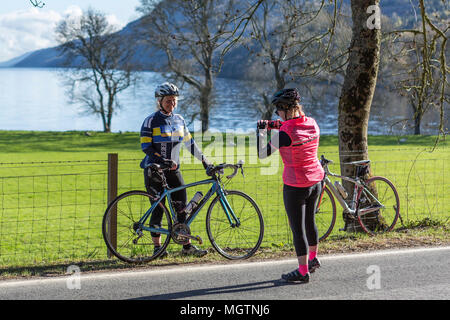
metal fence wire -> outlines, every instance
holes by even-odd
[[[45,263],[72,260],[91,260],[106,259],[107,253],[101,230],[102,218],[108,203],[108,160],[92,161],[33,162],[23,163],[0,163],[0,266]],[[388,177],[397,188],[400,198],[403,221],[419,220],[427,217],[439,220],[448,220],[450,211],[449,180],[447,159],[415,159],[411,156],[411,160],[387,161],[371,162],[373,172]],[[264,166],[254,163],[244,165],[245,177],[237,176],[225,186],[229,189],[237,189],[248,193],[258,204],[263,214],[265,222],[265,234],[262,246],[292,244],[292,238],[283,203],[281,170],[272,175],[261,171]],[[117,194],[132,190],[145,190],[143,172],[139,165],[140,159],[119,159]],[[182,166],[182,172],[186,183],[207,179],[202,166],[194,162]],[[205,241],[204,246],[209,246],[205,229],[205,208],[190,227],[194,234],[200,234]],[[332,234],[337,234],[343,222],[338,210],[338,223]],[[202,191],[205,195],[208,186],[203,189],[188,190],[188,201],[196,191]],[[339,164],[335,163],[330,167],[333,172],[339,172]],[[278,168],[283,168],[280,160]]]

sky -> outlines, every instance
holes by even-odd
[[[67,15],[80,15],[82,11],[90,7],[105,13],[111,23],[115,24],[119,27],[123,27],[128,23],[138,18],[139,14],[135,9],[140,4],[140,0],[42,0],[45,4],[43,8],[34,8],[31,4],[29,0],[0,0],[0,62],[6,61],[28,52],[57,45],[53,31],[59,21]]]

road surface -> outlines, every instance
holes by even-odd
[[[135,299],[166,300],[178,299],[189,300],[272,300],[315,299],[339,300],[344,299],[392,300],[427,299],[448,300],[450,296],[450,247],[435,247],[398,250],[380,251],[369,253],[338,255],[329,255],[320,257],[323,266],[311,275],[311,281],[306,284],[286,284],[280,281],[281,274],[292,271],[297,265],[296,259],[288,259],[275,261],[230,263],[221,265],[182,266],[134,271],[91,273],[77,273],[77,266],[72,266],[74,273],[64,277],[0,281],[0,299],[13,300],[19,299],[36,300],[42,299],[75,300]]]

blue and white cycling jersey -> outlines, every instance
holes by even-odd
[[[194,156],[202,162],[203,157],[202,153],[192,137],[187,127],[184,119],[181,115],[177,114],[166,115],[159,110],[146,118],[143,123],[141,128],[140,137],[141,148],[146,155],[140,165],[142,169],[153,163],[161,163],[165,160],[169,159],[175,161],[179,167],[179,155],[182,144],[183,143]]]

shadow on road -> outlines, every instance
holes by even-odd
[[[293,285],[292,283],[288,283],[282,280],[276,279],[278,280],[273,280],[258,282],[249,283],[236,285],[213,288],[208,288],[185,291],[176,292],[172,293],[161,294],[136,298],[130,300],[163,300],[180,299],[211,295],[217,295],[229,293],[240,293],[242,292],[260,290],[275,287],[289,285]]]

